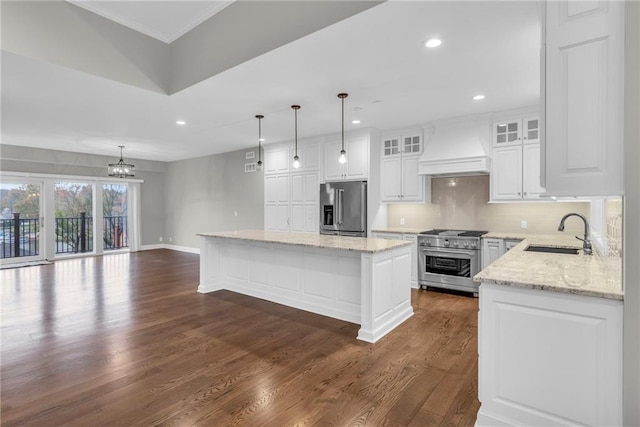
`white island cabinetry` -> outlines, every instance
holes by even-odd
[[[205,293],[225,289],[361,325],[357,339],[369,342],[376,342],[412,315],[410,277],[411,251],[409,242],[300,233],[249,230],[235,232],[201,233],[200,280],[198,292]]]

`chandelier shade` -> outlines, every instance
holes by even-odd
[[[122,178],[135,177],[135,167],[133,164],[125,163],[123,159],[123,154],[122,154],[124,146],[119,146],[120,150],[120,160],[116,163],[108,164],[108,176]]]

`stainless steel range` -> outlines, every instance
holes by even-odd
[[[447,230],[436,229],[420,233],[417,240],[418,246],[418,281],[420,288],[435,287],[470,292],[478,296],[478,284],[474,283],[472,279],[475,274],[479,272],[481,263],[480,256],[481,236],[487,233],[486,231]]]

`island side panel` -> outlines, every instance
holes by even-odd
[[[225,241],[222,239],[200,236],[200,282],[197,291],[200,293],[205,293],[212,292],[217,290],[224,289],[223,280],[224,274],[222,260],[224,256],[224,245]]]
[[[201,282],[207,283],[198,289],[206,292],[225,289],[338,319],[358,324],[360,323],[360,253],[333,249],[314,248],[291,245],[240,240],[207,238],[206,240],[217,240],[215,244],[204,244],[201,258],[201,274]]]
[[[358,338],[367,342],[374,343],[414,314],[411,304],[411,249],[409,245],[391,250],[377,253],[362,253],[361,258],[361,290],[362,296],[361,319],[361,328],[358,334]]]

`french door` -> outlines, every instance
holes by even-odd
[[[42,193],[43,183],[39,181],[23,180],[11,180],[3,179],[0,185],[0,264],[44,260],[43,248],[44,226],[42,219]]]

